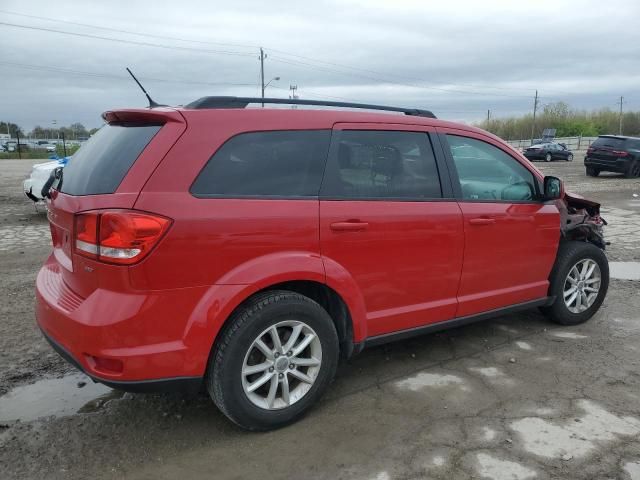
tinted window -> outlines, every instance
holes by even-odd
[[[603,137],[599,137],[593,142],[591,146],[596,147],[601,147],[617,149],[624,149],[625,145],[625,140],[627,140],[623,138]]]
[[[238,135],[227,142],[213,155],[192,185],[191,192],[196,195],[247,196],[317,196],[319,190],[329,145],[331,132],[327,130],[302,131],[279,131],[248,133]]]
[[[393,131],[357,131],[349,130],[340,132],[338,145],[327,169],[322,194],[329,197],[410,199],[439,198],[442,194],[435,160],[428,135],[424,133]]]
[[[72,157],[63,170],[63,181],[59,188],[62,192],[72,195],[85,195],[114,193],[130,168],[149,142],[159,130],[160,126],[122,124],[124,125],[105,125],[84,144]]]
[[[469,200],[496,200],[515,201],[532,200],[535,196],[535,186],[533,174],[515,159],[495,146],[479,140],[459,136],[447,135],[448,141],[459,178],[463,198]]]

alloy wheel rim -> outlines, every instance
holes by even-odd
[[[597,263],[591,259],[582,259],[575,264],[569,271],[564,283],[563,298],[566,306],[571,313],[581,313],[585,311],[593,305],[599,293],[602,279],[600,269]]]
[[[549,154],[547,154],[545,158],[545,159],[547,162],[551,161],[551,155]]]
[[[311,327],[303,322],[295,320],[286,320],[273,325],[266,329],[253,341],[244,358],[241,374],[242,385],[245,395],[255,406],[267,410],[277,410],[286,408],[298,402],[310,391],[318,376],[322,361],[322,349],[319,337]]]

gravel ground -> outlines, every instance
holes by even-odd
[[[640,479],[640,282],[613,280],[602,310],[588,323],[574,328],[558,328],[535,311],[508,316],[446,332],[370,349],[342,366],[330,392],[304,420],[285,429],[264,434],[248,434],[237,429],[218,412],[206,396],[118,394],[98,385],[77,386],[86,381],[55,355],[34,325],[33,286],[36,272],[50,250],[45,214],[37,213],[21,192],[20,183],[34,161],[0,161],[0,285],[6,297],[0,305],[0,420],[0,479],[131,478],[135,479],[188,478],[453,479],[479,478],[498,479]],[[585,177],[580,154],[573,163],[536,164],[546,172],[565,179],[570,190],[603,203],[603,215],[607,220],[608,258],[618,261],[640,261],[640,196],[640,181],[609,175],[594,179]]]

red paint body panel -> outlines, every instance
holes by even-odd
[[[460,202],[464,219],[465,240],[464,265],[458,293],[459,306],[457,316],[464,316],[541,298],[547,295],[548,277],[555,260],[559,237],[559,213],[555,205]],[[496,223],[475,225],[469,222],[477,218],[492,219]]]
[[[395,202],[377,201],[373,206],[367,201],[320,201],[320,234],[323,257],[343,267],[353,278],[364,301],[366,312],[366,336],[373,336],[453,318],[456,311],[456,294],[462,265],[463,235],[461,214],[457,202]],[[333,231],[330,226],[333,222],[342,222],[352,218],[369,224],[364,231]]]
[[[244,132],[309,129],[373,129],[452,132],[484,139],[505,150],[541,178],[540,172],[499,139],[477,129],[423,117],[363,112],[268,109],[196,110],[151,109],[106,112],[106,121],[163,122],[162,128],[133,165],[113,195],[72,196],[54,191],[49,206],[54,243],[53,252],[37,277],[37,321],[43,330],[72,354],[82,367],[97,378],[132,381],[204,375],[211,347],[228,316],[252,294],[279,283],[300,280],[326,284],[345,301],[352,323],[353,341],[454,318],[546,296],[548,274],[554,261],[560,233],[557,208],[549,204],[461,203],[452,198],[439,201],[347,201],[308,199],[195,198],[188,190],[207,161],[229,138]],[[143,260],[133,266],[110,265],[73,254],[74,215],[82,211],[108,208],[134,209],[168,217],[174,221],[166,234]],[[117,374],[97,370],[86,355],[122,360],[124,369]],[[495,223],[471,226],[470,219],[491,218]],[[359,227],[330,226],[356,221]]]

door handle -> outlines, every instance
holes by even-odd
[[[495,219],[491,218],[474,218],[469,220],[470,225],[479,225],[477,226],[495,224]]]
[[[361,231],[367,229],[369,224],[367,222],[347,221],[345,222],[339,222],[331,223],[330,227],[332,231]]]

